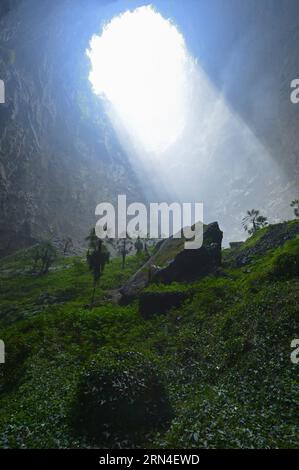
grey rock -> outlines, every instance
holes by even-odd
[[[170,283],[174,281],[191,281],[209,274],[216,270],[221,264],[221,245],[223,234],[219,227],[217,221],[204,227],[203,243],[202,247],[198,249],[184,249],[178,253],[172,261],[164,268],[157,271],[153,277],[153,281],[157,282]]]
[[[217,221],[204,227],[202,248],[196,249],[184,249],[185,238],[171,238],[163,240],[157,247],[156,253],[144,264],[120,290],[121,296],[120,303],[126,304],[135,298],[141,291],[145,287],[151,282],[156,282],[169,283],[175,281],[182,282],[191,281],[212,273],[216,272],[221,264],[221,245],[223,234],[219,227]]]

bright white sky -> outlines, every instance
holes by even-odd
[[[91,70],[89,78],[96,94],[104,96],[114,108],[122,124],[146,151],[160,153],[177,140],[184,128],[186,116],[186,86],[188,62],[188,54],[183,37],[172,23],[164,18],[150,6],[144,6],[132,11],[128,11],[114,18],[104,28],[101,36],[93,35],[87,54],[91,61]]]

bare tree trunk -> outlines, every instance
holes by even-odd
[[[96,287],[96,283],[94,283],[93,291],[92,295],[91,304],[91,308],[93,306],[95,294]]]
[[[253,221],[253,228],[255,234],[257,230],[256,224],[254,218]]]

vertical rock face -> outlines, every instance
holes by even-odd
[[[94,97],[88,82],[88,60],[85,54],[91,35],[99,30],[101,22],[100,2],[89,2],[87,7],[83,2],[64,0],[59,2],[44,0],[13,1],[5,0],[0,7],[0,78],[5,82],[6,102],[0,106],[0,205],[1,209],[0,256],[12,250],[29,244],[36,239],[53,235],[58,237],[68,235],[81,241],[95,221],[95,206],[102,201],[113,201],[119,193],[126,193],[129,199],[143,199],[134,175],[110,125],[98,99]]]
[[[108,200],[113,202],[117,194],[126,193],[129,200],[143,200],[143,195],[125,154],[98,100],[94,96],[88,82],[89,65],[85,52],[92,34],[99,32],[104,16],[103,9],[106,3],[112,3],[115,15],[121,10],[121,3],[104,0],[0,0],[0,79],[5,81],[6,103],[0,105],[0,256],[42,237],[67,235],[80,241],[95,221],[94,211],[97,203]],[[210,220],[219,220],[229,240],[239,239],[242,213],[255,206],[273,222],[291,217],[290,200],[298,197],[299,179],[299,141],[297,137],[299,106],[290,102],[290,81],[298,77],[299,57],[298,47],[299,17],[299,0],[226,0],[161,2],[157,0],[157,7],[165,17],[175,17],[192,53],[198,58],[199,64],[233,111],[265,149],[274,170],[272,175],[267,172],[269,166],[262,156],[254,161],[241,157],[242,149],[235,148],[230,156],[226,147],[226,135],[214,135],[220,150],[218,160],[205,164],[198,174],[192,166],[190,173],[196,176],[189,187],[201,189],[197,200],[204,200]],[[131,0],[130,9],[140,5],[139,0]]]

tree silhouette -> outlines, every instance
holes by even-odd
[[[139,234],[137,238],[137,239],[134,245],[137,253],[137,255],[141,254],[142,250],[143,252],[144,245],[140,238]]]
[[[130,237],[127,232],[126,234],[126,238],[121,239],[120,244],[120,246],[118,246],[118,253],[121,255],[122,259],[122,268],[126,267],[125,266],[126,256],[132,251],[133,247],[132,242]]]
[[[65,256],[68,250],[73,246],[73,242],[71,237],[67,237],[63,239],[64,246],[63,251],[63,255]]]
[[[88,248],[92,250],[96,249],[102,244],[102,240],[97,237],[96,233],[95,228],[92,228],[90,231],[89,235],[84,239],[87,241],[88,241]]]
[[[242,223],[244,230],[248,232],[249,235],[254,234],[261,228],[265,227],[268,223],[267,218],[261,215],[260,216],[260,211],[255,209],[251,209],[253,210],[248,210],[246,216],[242,219]]]
[[[122,259],[122,267],[124,270],[125,264],[126,256],[129,252],[128,247],[128,243],[126,238],[125,237],[122,241],[119,251],[121,255]]]
[[[293,200],[290,205],[293,208],[295,217],[299,217],[299,199],[295,199],[297,200]]]
[[[104,245],[103,241],[96,236],[94,227],[90,232],[90,233],[86,239],[89,243],[88,244],[89,248],[87,252],[86,258],[89,269],[91,271],[93,278],[93,289],[91,301],[91,306],[93,305],[96,288],[98,284],[100,278],[104,270],[106,263],[109,263],[110,259],[110,254]]]
[[[43,241],[33,249],[32,257],[33,261],[33,266],[32,270],[35,271],[38,267],[39,271],[39,275],[43,275],[48,273],[50,267],[53,263],[57,255],[56,249],[50,241]]]

